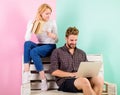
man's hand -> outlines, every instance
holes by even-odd
[[[69,73],[69,77],[76,77],[77,76],[77,72],[72,72],[74,73]]]
[[[62,77],[76,77],[77,76],[77,72],[65,72],[61,70],[55,70],[52,74],[53,76]]]

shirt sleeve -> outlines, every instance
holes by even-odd
[[[57,64],[59,64],[58,57],[58,52],[56,48],[52,53],[51,56],[50,61],[51,65],[50,63],[50,70],[49,68],[50,73],[54,72],[54,71],[59,69],[59,65]]]
[[[25,37],[25,41],[31,40],[30,39],[32,34],[31,30],[32,30],[33,25],[32,21],[29,21],[27,25],[27,27]]]
[[[55,20],[53,22],[53,34],[54,32],[56,36],[56,40],[55,38],[56,42],[58,42],[58,38],[57,27]]]

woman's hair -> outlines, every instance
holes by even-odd
[[[38,20],[42,20],[41,14],[47,9],[50,9],[52,13],[52,8],[47,4],[42,4],[38,9],[36,16],[36,18],[34,19]]]
[[[75,27],[69,27],[66,31],[66,35],[65,36],[67,37],[71,35],[78,35],[79,34],[79,30]]]

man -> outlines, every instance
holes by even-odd
[[[73,27],[69,27],[66,32],[66,44],[64,46],[57,49],[56,49],[52,52],[51,59],[50,71],[53,76],[56,76],[56,80],[57,84],[59,87],[58,91],[71,92],[78,92],[83,91],[84,95],[101,95],[103,86],[103,78],[101,76],[91,77],[93,78],[77,77],[76,71],[77,72],[79,65],[81,61],[87,61],[86,55],[84,51],[80,49],[77,48],[76,45],[78,37],[79,32],[77,28]]]

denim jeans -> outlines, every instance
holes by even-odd
[[[31,41],[26,41],[24,44],[24,64],[30,63],[32,59],[33,61],[33,62],[35,65],[36,69],[38,72],[43,70],[43,67],[41,58],[44,57],[50,56],[50,55],[55,48],[56,48],[56,44],[37,44]]]

